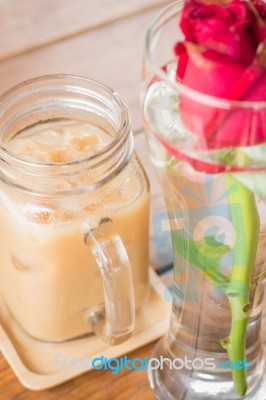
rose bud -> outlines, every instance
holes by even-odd
[[[266,101],[266,76],[265,71],[258,61],[257,52],[259,44],[252,30],[249,6],[239,0],[226,5],[206,4],[194,0],[185,4],[181,18],[180,26],[185,36],[185,42],[176,46],[175,51],[179,59],[177,70],[177,79],[187,86],[199,92],[223,99],[238,100]],[[239,107],[220,109],[202,103],[183,94],[181,94],[179,107],[182,120],[188,129],[198,136],[198,147],[219,148],[230,146],[246,146],[260,143],[266,140],[265,120],[266,114],[264,110],[255,112],[252,108],[243,109]]]
[[[240,63],[247,65],[251,64],[255,56],[257,44],[251,34],[250,29],[249,13],[247,8],[241,1],[234,1],[228,5],[206,4],[196,0],[192,0],[185,3],[181,17],[180,26],[184,34],[187,41],[201,45],[208,50],[212,50],[231,58]]]

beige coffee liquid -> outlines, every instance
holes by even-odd
[[[143,188],[135,159],[114,179],[108,190],[103,188],[97,191],[70,197],[59,198],[53,203],[44,201],[28,203],[22,195],[17,197],[8,195],[6,186],[1,187],[0,223],[2,234],[0,245],[0,291],[9,310],[24,329],[33,336],[44,341],[61,341],[83,335],[91,331],[89,316],[104,300],[102,283],[98,267],[93,255],[91,246],[85,244],[84,238],[89,226],[96,232],[102,220],[109,217],[113,222],[113,228],[121,237],[127,251],[132,270],[136,307],[143,302],[148,293],[149,194]],[[86,124],[63,123],[54,128],[25,133],[13,139],[6,145],[9,151],[22,159],[39,163],[61,164],[84,158],[97,153],[112,141],[110,136],[99,128]],[[74,178],[67,178],[65,183],[67,188],[75,187],[77,183]]]

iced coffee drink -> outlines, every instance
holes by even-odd
[[[112,223],[113,229],[122,239],[130,262],[133,279],[136,309],[142,304],[148,293],[148,245],[149,193],[146,177],[135,154],[127,165],[113,177],[92,190],[92,182],[97,183],[101,176],[101,169],[83,168],[82,173],[77,173],[77,166],[87,158],[97,155],[112,145],[113,137],[105,130],[87,122],[61,120],[28,128],[6,141],[5,148],[14,160],[18,159],[27,165],[32,162],[36,168],[43,168],[50,179],[53,194],[43,195],[41,178],[38,183],[40,189],[33,195],[24,192],[22,187],[16,188],[1,182],[0,224],[2,233],[0,244],[0,291],[6,306],[25,331],[34,337],[44,341],[62,341],[80,336],[91,332],[89,315],[104,303],[104,294],[99,270],[91,244],[84,241],[84,237],[89,230],[96,237],[102,234],[99,227],[107,221]],[[37,181],[33,171],[28,171],[27,186],[34,186]],[[75,171],[71,174],[63,172],[70,164]],[[58,178],[53,178],[55,170]]]

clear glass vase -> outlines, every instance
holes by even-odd
[[[142,99],[146,133],[150,157],[155,167],[167,207],[172,238],[174,258],[174,281],[172,314],[168,333],[155,347],[153,357],[161,361],[159,368],[157,363],[150,365],[149,374],[150,384],[157,399],[176,400],[212,399],[227,400],[239,399],[266,400],[266,378],[265,355],[261,340],[261,313],[265,286],[266,256],[266,104],[262,102],[240,101],[230,101],[215,98],[195,91],[176,81],[176,59],[173,52],[174,44],[183,37],[177,26],[183,5],[182,0],[169,5],[153,22],[147,34]],[[206,120],[211,115],[212,122],[208,139],[201,134]],[[221,137],[227,138],[219,149],[210,144]],[[232,137],[241,134],[242,141],[238,147],[232,145]],[[254,132],[260,130],[261,144],[255,143]]]

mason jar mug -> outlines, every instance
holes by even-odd
[[[143,303],[149,291],[148,268],[149,184],[145,173],[133,149],[133,141],[128,110],[117,94],[100,83],[76,76],[56,75],[37,78],[18,85],[3,95],[0,100],[0,165],[0,225],[2,234],[0,244],[0,294],[7,309],[28,334],[42,341],[59,342],[75,338],[94,332],[109,344],[118,344],[130,337],[134,328],[135,309]]]

